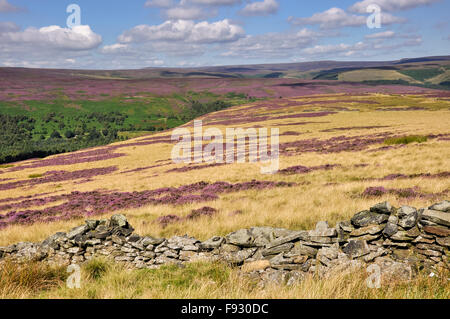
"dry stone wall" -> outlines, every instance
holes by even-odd
[[[292,230],[268,227],[256,227],[238,230],[223,237],[217,236],[202,242],[189,236],[177,236],[167,239],[136,235],[124,215],[114,215],[108,220],[87,220],[85,224],[75,228],[66,233],[57,233],[40,243],[19,243],[6,247],[0,247],[0,262],[8,259],[18,262],[24,262],[30,260],[43,261],[54,264],[79,264],[95,257],[104,256],[125,264],[132,268],[156,268],[161,265],[173,263],[180,264],[196,261],[221,261],[240,268],[250,276],[260,279],[264,282],[276,282],[293,283],[311,272],[324,277],[336,272],[348,271],[373,264],[378,265],[383,278],[409,279],[419,270],[424,269],[435,272],[439,267],[449,269],[450,223],[450,201],[446,200],[426,208],[418,209],[409,206],[393,207],[387,202],[380,203],[368,209],[355,214],[351,220],[338,223],[335,227],[329,227],[328,222],[318,222],[314,230]]]

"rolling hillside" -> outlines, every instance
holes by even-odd
[[[202,116],[204,129],[213,127],[223,130],[227,127],[256,128],[280,128],[280,171],[270,175],[260,174],[260,164],[250,163],[236,164],[174,164],[170,158],[174,145],[170,131],[144,136],[118,143],[71,153],[13,163],[0,169],[0,246],[23,241],[37,242],[58,231],[66,231],[86,219],[107,218],[116,213],[125,214],[139,234],[160,237],[188,234],[202,240],[243,228],[258,226],[268,226],[295,229],[312,229],[318,220],[329,220],[330,226],[373,204],[387,200],[397,207],[405,204],[417,207],[424,207],[449,197],[449,138],[448,119],[450,115],[449,92],[435,92],[407,94],[401,91],[386,93],[370,93],[352,91],[334,92],[252,102]],[[363,293],[373,297],[403,296],[406,288],[421,297],[448,298],[448,290],[441,284],[420,277],[406,285],[395,285],[386,289],[366,290],[362,279],[350,281],[337,278],[329,281],[306,281],[304,285],[266,290],[255,287],[227,267],[214,264],[201,264],[187,269],[164,268],[159,272],[128,272],[109,270],[102,280],[89,282],[83,289],[71,290],[62,286],[39,292],[41,296],[63,296],[71,298],[128,297],[233,297],[242,298],[320,296],[359,297]],[[198,286],[189,279],[174,291],[168,287],[181,278],[215,278],[214,273],[221,273],[223,277]],[[145,286],[139,278],[153,278],[152,282],[161,284]],[[192,131],[192,122],[183,125]],[[120,277],[120,285],[110,284]],[[4,291],[2,296],[11,296],[12,292]],[[26,292],[25,296],[36,296],[34,292]],[[357,285],[358,289],[345,289]]]

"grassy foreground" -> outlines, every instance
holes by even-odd
[[[65,267],[51,267],[38,263],[27,264],[21,267],[10,264],[0,265],[0,299],[13,298],[55,298],[60,299],[71,298],[82,299],[113,298],[192,299],[215,299],[220,298],[243,299],[286,299],[314,299],[318,298],[347,299],[361,298],[366,299],[399,299],[403,298],[420,299],[450,299],[448,272],[432,277],[421,274],[409,282],[392,282],[377,289],[368,288],[366,284],[367,274],[363,271],[355,273],[343,273],[323,280],[312,274],[299,283],[291,286],[283,285],[269,285],[263,288],[236,270],[219,263],[192,263],[183,268],[175,266],[165,266],[157,270],[128,270],[117,264],[112,264],[98,258],[83,265],[81,272],[81,289],[71,289],[66,286],[67,273]]]

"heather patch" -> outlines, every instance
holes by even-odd
[[[221,121],[210,122],[205,123],[212,126],[215,125],[225,125],[223,126],[232,125],[244,124],[248,123],[261,122],[272,120],[290,119],[301,118],[305,118],[324,117],[332,114],[336,114],[337,112],[327,111],[319,112],[301,113],[279,116],[268,116],[270,115],[262,116],[254,116],[242,117],[241,115],[237,115],[233,118]]]
[[[343,136],[333,137],[329,139],[321,140],[315,138],[290,142],[280,144],[280,153],[284,155],[293,155],[307,152],[330,153],[337,153],[347,151],[360,151],[365,149],[374,144],[382,143],[392,133],[378,133],[378,134],[355,136]]]
[[[333,128],[329,129],[321,130],[321,132],[331,132],[340,131],[359,130],[370,129],[385,128],[389,128],[389,126],[353,126],[351,127],[343,127]]]
[[[321,121],[323,122],[317,121],[305,121],[307,122],[303,122],[285,123],[278,123],[273,125],[276,126],[296,126],[312,124],[327,124],[332,122],[326,121]]]
[[[52,166],[58,166],[71,165],[83,163],[88,163],[107,160],[126,156],[126,153],[115,153],[114,151],[122,148],[151,145],[156,144],[172,144],[171,139],[154,137],[146,138],[140,141],[130,143],[126,143],[118,145],[112,145],[94,149],[61,155],[58,155],[51,158],[45,158],[41,160],[37,160],[30,163],[13,167],[7,170],[7,172],[12,172],[32,168],[38,168]]]
[[[237,192],[249,190],[260,190],[278,187],[290,187],[295,185],[295,183],[264,181],[260,181],[252,180],[252,181],[233,184],[226,182],[218,182],[212,183],[202,182],[181,186],[177,188],[170,187],[138,192],[104,192],[100,191],[80,192],[73,192],[69,194],[58,195],[45,198],[33,199],[19,203],[10,204],[8,208],[12,210],[4,215],[0,215],[0,228],[15,224],[31,224],[37,222],[49,222],[59,220],[65,220],[109,213],[117,210],[133,208],[139,208],[148,205],[181,205],[190,203],[210,201],[220,198],[217,196],[222,193]],[[48,207],[43,209],[17,211],[25,206],[43,205],[48,205],[58,201],[66,201],[62,204]]]
[[[8,172],[13,172],[33,168],[38,168],[52,166],[58,166],[71,165],[83,163],[87,163],[99,161],[116,158],[123,156],[126,154],[116,153],[112,153],[113,146],[104,148],[93,149],[81,152],[60,155],[50,158],[46,158],[41,160],[37,160],[29,164],[26,164],[14,167],[8,170]]]
[[[408,174],[409,175],[401,174],[391,174],[384,177],[378,180],[393,180],[402,179],[423,178],[433,179],[444,178],[449,178],[450,176],[450,172],[447,171],[434,174],[428,173]]]
[[[282,136],[298,136],[302,134],[302,133],[297,132],[293,131],[287,131],[279,135]]]
[[[311,172],[317,170],[330,170],[336,167],[340,167],[342,165],[336,164],[328,164],[324,165],[310,167],[302,166],[301,165],[297,166],[289,167],[285,169],[278,171],[282,174],[292,175],[295,174],[303,174]]]
[[[217,209],[210,207],[206,206],[199,209],[192,210],[186,217],[180,217],[176,215],[170,214],[172,215],[168,215],[162,216],[156,219],[156,223],[160,224],[163,228],[170,224],[188,220],[193,220],[202,217],[206,216],[207,217],[212,217],[217,213]]]
[[[362,163],[360,164],[354,164],[353,167],[358,168],[362,168],[370,166],[368,165],[370,164]]]
[[[421,192],[420,188],[416,186],[411,188],[386,188],[382,186],[377,186],[375,187],[370,187],[366,188],[362,194],[363,197],[378,197],[389,194],[394,195],[400,198],[412,199],[413,198],[433,198],[441,196],[445,196],[448,194],[448,190],[438,193],[434,194],[426,193]]]
[[[31,195],[15,197],[11,197],[2,199],[0,199],[0,203],[5,203],[17,201],[23,201],[32,199],[37,197],[44,196],[51,194],[51,192],[45,192],[47,193],[42,193]]]
[[[40,184],[50,183],[55,182],[59,182],[71,180],[83,179],[88,180],[91,178],[96,176],[109,174],[117,170],[117,166],[113,166],[109,167],[99,168],[80,170],[71,172],[63,171],[49,171],[44,174],[35,174],[29,176],[30,180],[25,180],[7,183],[5,184],[0,184],[0,191],[14,189],[19,187],[32,186]]]
[[[394,108],[388,107],[390,108],[377,108],[376,111],[411,111],[426,110],[426,108],[420,107],[402,107]]]
[[[217,210],[211,207],[206,206],[199,209],[193,210],[192,209],[191,213],[186,216],[186,219],[190,220],[199,218],[204,216],[211,217],[217,213]]]
[[[177,172],[189,172],[189,171],[205,169],[210,168],[222,166],[227,164],[223,163],[212,163],[214,164],[196,165],[190,165],[178,168],[174,168],[166,171],[166,173]]]
[[[164,228],[169,224],[181,221],[183,219],[179,217],[179,216],[171,214],[172,215],[168,215],[162,216],[156,219],[156,222],[162,226]]]
[[[171,163],[167,163],[169,164],[161,164],[149,166],[137,168],[128,170],[121,172],[121,174],[131,173],[138,172],[139,172],[150,169],[160,167],[171,165]]]

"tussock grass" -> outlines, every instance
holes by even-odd
[[[74,298],[78,299],[119,298],[150,298],[154,299],[203,298],[217,299],[222,298],[238,299],[261,298],[275,299],[280,298],[302,299],[311,298],[322,298],[345,299],[354,298],[375,299],[379,298],[444,299],[450,298],[449,271],[443,271],[433,278],[421,273],[409,282],[399,282],[393,281],[382,285],[380,289],[369,289],[366,283],[368,275],[364,270],[336,274],[326,278],[320,278],[316,275],[308,275],[301,281],[291,286],[283,284],[266,284],[263,288],[257,281],[222,263],[190,263],[182,267],[167,264],[159,269],[130,270],[121,264],[116,264],[106,260],[94,260],[82,265],[81,289],[70,289],[65,284],[65,269],[54,269],[42,264],[35,264],[21,268],[6,266],[6,273],[3,267],[1,273],[9,276],[0,279],[1,298]]]
[[[84,269],[86,272],[86,276],[90,279],[97,280],[101,278],[109,269],[111,265],[109,261],[104,258],[93,258],[85,263],[84,265]]]
[[[43,176],[43,174],[31,174],[27,177],[31,179],[39,178]]]
[[[390,138],[385,140],[384,143],[387,145],[410,144],[415,142],[420,143],[427,142],[428,138],[426,136],[414,135],[409,135],[411,136],[407,136],[395,138]]]
[[[66,268],[64,267],[53,267],[43,263],[35,262],[28,262],[23,264],[19,264],[8,261],[0,263],[0,299],[24,298],[28,298],[32,296],[36,296],[40,293],[62,285],[67,277]]]

